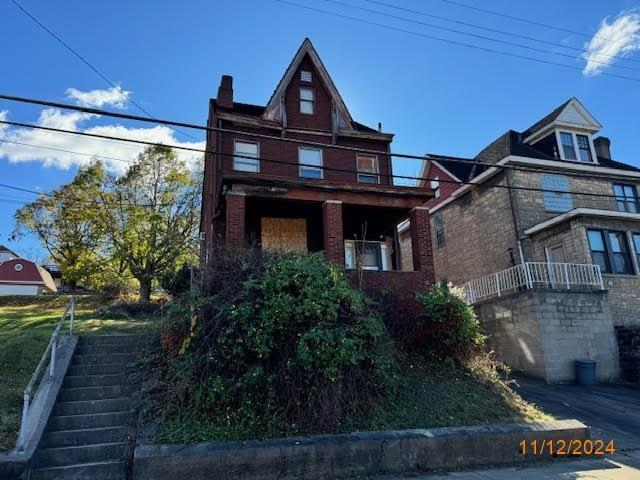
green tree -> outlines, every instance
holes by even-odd
[[[146,148],[123,176],[107,175],[104,184],[95,202],[94,217],[99,230],[105,236],[109,249],[115,257],[123,261],[131,275],[140,282],[140,301],[149,301],[153,282],[193,257],[197,243],[200,190],[196,176],[189,171],[184,161],[180,160],[170,147],[152,146]]]
[[[31,234],[37,237],[52,259],[61,266],[64,280],[73,289],[79,281],[86,281],[101,268],[102,260],[100,252],[101,234],[94,224],[91,205],[105,177],[103,165],[97,160],[88,165],[81,167],[71,183],[63,186],[47,195],[42,194],[37,200],[18,209],[14,215],[16,226],[13,235],[18,238],[26,234]]]

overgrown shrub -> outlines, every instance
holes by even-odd
[[[436,283],[426,294],[420,293],[416,295],[423,307],[423,311],[417,320],[416,346],[429,355],[453,358],[457,360],[463,360],[478,352],[479,348],[483,346],[486,337],[482,334],[478,320],[473,309],[463,296],[461,290],[456,288],[449,288],[441,283]]]
[[[164,373],[163,403],[187,418],[208,418],[211,424],[224,429],[231,438],[265,437],[271,434],[325,432],[335,431],[347,416],[364,411],[376,402],[392,386],[395,373],[395,362],[382,320],[372,309],[366,296],[351,287],[342,271],[327,262],[321,254],[287,255],[264,257],[255,251],[244,254],[221,255],[211,276],[210,295],[201,300],[203,314],[190,326],[184,355],[176,354],[174,336],[184,332],[186,321],[163,332],[163,344],[177,362],[169,362]]]
[[[153,315],[160,315],[162,304],[157,302],[137,302],[119,301],[99,311],[100,316],[119,318],[138,317]]]
[[[191,271],[192,265],[185,263],[181,267],[174,271],[167,271],[161,278],[159,283],[161,287],[174,297],[189,292],[191,285]]]

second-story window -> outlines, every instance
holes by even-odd
[[[624,212],[637,213],[640,211],[639,202],[635,185],[618,184],[614,184],[613,188],[616,198],[616,202],[618,210]]]
[[[586,162],[593,162],[592,157],[589,139],[589,137],[585,135],[576,135],[577,142],[580,160]]]
[[[234,170],[238,171],[253,172],[259,172],[259,144],[254,142],[249,142],[236,140],[234,143]]]
[[[379,183],[379,172],[378,157],[371,155],[356,155],[357,165],[357,178],[358,182],[362,183],[375,184]]]
[[[431,179],[430,186],[431,188],[434,192],[434,198],[439,198],[441,194],[440,187],[440,182],[438,177],[435,177],[432,181]]]
[[[607,273],[626,274],[633,274],[633,268],[628,244],[625,232],[594,229],[588,230],[588,238],[593,262],[599,265],[602,271]]]
[[[543,196],[545,211],[550,212],[567,212],[573,208],[573,203],[571,194],[569,188],[568,179],[566,176],[551,174],[541,174],[540,177],[541,187],[544,191]]]
[[[306,114],[314,114],[315,108],[315,100],[314,89],[306,87],[300,87],[300,112]]]
[[[305,147],[299,147],[299,175],[306,178],[321,179],[323,178],[322,165],[323,167],[322,153],[321,149]]]
[[[569,160],[577,160],[573,139],[573,134],[565,132],[561,132],[560,136],[564,157],[564,159]]]

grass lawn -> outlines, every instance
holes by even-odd
[[[464,368],[451,363],[420,363],[405,359],[402,363],[402,378],[398,388],[376,408],[359,417],[351,418],[341,426],[339,433],[362,431],[413,429],[507,423],[529,423],[551,421],[552,417],[525,401],[490,367],[485,359],[481,357]],[[155,439],[156,443],[192,443],[206,441],[230,441],[256,439],[251,430],[239,428],[233,430],[184,416],[175,416],[160,423]],[[276,427],[270,437],[305,435],[305,432],[281,431]]]
[[[43,297],[0,297],[0,385],[0,450],[13,449],[20,421],[23,392],[49,341],[56,324],[59,320],[69,300],[67,296]],[[75,330],[76,334],[115,334],[140,333],[150,326],[151,320],[147,318],[105,317],[96,314],[96,310],[108,306],[102,298],[95,296],[78,296],[77,301]]]

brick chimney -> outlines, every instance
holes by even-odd
[[[217,103],[220,107],[227,108],[233,108],[233,77],[228,75],[223,75],[221,78],[221,82],[218,89],[217,98]]]
[[[610,139],[606,137],[600,136],[593,140],[594,146],[597,156],[603,158],[607,159],[611,159],[610,145],[611,143]]]

